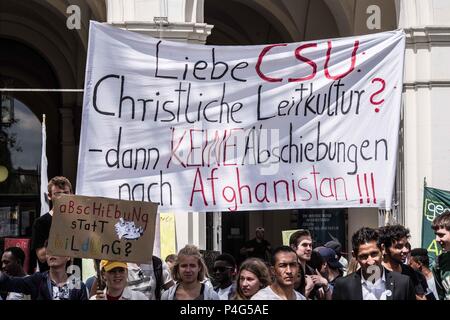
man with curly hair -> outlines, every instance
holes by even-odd
[[[407,245],[410,234],[408,229],[401,225],[390,225],[379,228],[379,241],[383,254],[383,259],[382,264],[387,270],[401,273],[410,277],[414,285],[416,297],[417,300],[425,300],[427,299],[425,295],[428,288],[428,286],[424,277],[409,266],[403,263],[406,259],[409,252]]]
[[[381,246],[379,242],[379,235],[377,230],[370,228],[364,227],[355,232],[352,237],[352,254],[360,266],[360,269],[346,276],[337,279],[333,290],[332,299],[335,300],[415,300],[414,286],[410,278],[397,272],[392,272],[383,266],[382,261],[382,253]]]

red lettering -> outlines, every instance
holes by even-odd
[[[313,164],[313,170],[309,173],[312,174],[314,177],[314,186],[315,190],[316,200],[318,200],[318,194],[317,183],[317,179],[316,175],[320,174],[320,172],[315,171],[315,167]]]
[[[255,190],[255,199],[259,202],[261,203],[265,201],[265,202],[270,203],[270,201],[267,197],[267,184],[266,182],[262,182],[257,184]],[[260,185],[264,186],[264,197],[261,199],[258,198],[258,189]]]
[[[357,39],[354,44],[354,46],[351,57],[351,65],[349,69],[345,72],[341,74],[334,76],[330,75],[328,68],[328,67],[330,60],[332,48],[332,42],[330,41],[326,42],[328,43],[328,49],[327,49],[325,65],[324,67],[325,75],[328,79],[334,80],[338,80],[343,78],[353,71],[355,67],[356,61],[356,53],[358,49],[359,45],[359,41]]]
[[[289,78],[288,81],[291,82],[297,82],[302,81],[309,80],[314,78],[317,72],[317,64],[313,61],[305,57],[301,56],[300,51],[307,48],[313,47],[317,47],[317,43],[312,43],[308,44],[302,45],[296,48],[295,53],[295,57],[299,60],[305,62],[311,66],[312,68],[312,73],[309,75],[304,77],[294,78]]]
[[[224,145],[223,160],[224,158],[223,165],[226,166],[236,166],[237,164],[236,162],[232,163],[227,163],[227,147],[232,147],[232,146],[236,147],[236,144],[227,144],[228,140],[229,140],[233,133],[233,131],[244,131],[244,129],[242,128],[231,128],[229,136],[225,139],[224,137]],[[237,151],[234,147],[235,155],[237,155]],[[226,134],[226,129],[225,131],[225,136]]]
[[[74,211],[74,201],[70,200],[69,203],[69,208],[68,213],[73,213]]]
[[[343,183],[343,187],[345,196],[345,200],[348,200],[347,194],[346,190],[345,179],[341,177],[337,177],[339,178],[333,178],[335,194],[335,198],[337,202],[338,198],[338,194],[336,182],[338,180],[342,180]]]
[[[281,46],[285,46],[288,44],[273,44],[263,48],[263,49],[259,55],[255,68],[258,75],[262,80],[269,82],[281,82],[283,78],[274,78],[266,76],[261,70],[262,59],[272,48]]]
[[[249,199],[248,203],[252,203],[251,189],[249,185],[241,185],[240,177],[239,168],[236,168],[237,182],[239,193],[240,200],[240,204],[244,203],[243,202],[242,197],[243,199],[242,193],[242,189],[246,189],[248,193],[248,197]]]
[[[376,201],[375,188],[374,175],[372,171],[371,176],[371,182],[373,197],[375,205],[377,203]]]
[[[278,201],[277,186],[280,183],[284,183],[285,185],[286,191],[286,195],[287,201],[290,201],[289,193],[289,189],[288,187],[289,185],[287,181],[285,180],[278,180],[273,182],[274,188],[275,203],[279,202]]]
[[[225,200],[229,203],[234,202],[234,208],[228,208],[228,210],[232,211],[236,211],[237,209],[236,194],[234,189],[230,186],[226,186],[222,191],[222,195]],[[230,189],[232,193],[232,198],[230,199],[228,199],[225,193],[225,191],[228,189]]]
[[[213,205],[216,205],[215,192],[215,185],[214,180],[218,180],[218,178],[216,177],[214,177],[214,172],[219,169],[217,168],[213,168],[211,171],[210,178],[207,178],[207,180],[211,181],[211,187],[212,193]]]
[[[372,83],[376,82],[380,82],[382,86],[381,88],[370,96],[370,102],[374,105],[379,105],[383,103],[384,101],[384,99],[378,100],[380,101],[375,101],[374,98],[376,96],[385,90],[385,83],[384,79],[380,78],[375,78],[370,82]],[[380,110],[381,109],[377,108],[376,107],[375,112],[379,112]]]
[[[205,195],[203,183],[201,175],[200,169],[197,168],[196,173],[194,180],[193,188],[191,193],[190,206],[192,206],[194,193],[196,192],[200,192],[204,202],[205,207],[206,206],[208,206]],[[197,177],[199,178],[200,184],[200,189],[195,189],[197,181]]]
[[[202,147],[194,147],[193,136],[193,132],[203,132],[203,130],[195,129],[191,129],[189,130],[190,134],[190,147],[189,152],[187,156],[186,161],[187,167],[200,167],[201,165],[202,164],[198,164],[192,163],[194,164],[189,164],[190,160],[189,160],[192,154],[192,151],[195,149],[199,149]]]
[[[300,182],[303,180],[307,180],[309,178],[303,178],[299,179],[299,180],[297,184],[300,190],[304,191],[309,194],[309,198],[301,199],[303,201],[308,201],[312,199],[312,195],[311,192],[310,192],[306,189],[305,189],[300,186]]]
[[[187,167],[175,153],[179,147],[186,134],[186,132],[185,130],[181,138],[182,139],[179,139],[178,143],[175,149],[174,148],[174,139],[173,141],[174,136],[175,128],[171,128],[172,130],[171,149],[171,155],[169,159],[167,164],[167,168],[168,168],[173,156],[176,158],[183,167]]]
[[[331,180],[330,178],[324,178],[321,180],[320,187],[320,192],[321,196],[325,197],[326,198],[332,197],[334,196],[332,187]],[[330,192],[331,193],[327,195],[323,194],[322,189],[322,185],[323,185],[326,180],[328,183],[328,187]]]

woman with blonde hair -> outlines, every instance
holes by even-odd
[[[172,270],[172,277],[176,284],[163,293],[161,300],[219,300],[219,296],[214,290],[212,286],[206,285],[203,281],[208,278],[208,272],[204,261],[197,247],[193,245],[187,245],[182,249],[180,250]]]
[[[255,293],[271,284],[271,278],[269,270],[267,266],[261,259],[257,258],[249,258],[244,261],[241,265],[237,276],[236,293],[234,299],[237,300],[249,300]]]

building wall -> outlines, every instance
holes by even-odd
[[[425,178],[428,186],[442,189],[450,190],[450,145],[448,141],[450,134],[450,110],[448,106],[450,95],[450,67],[447,62],[450,56],[450,2],[439,0],[427,1],[417,0],[415,1],[399,1],[397,5],[399,12],[399,26],[405,29],[407,38],[404,84],[404,136],[405,178],[404,182],[405,224],[410,228],[413,247],[420,246],[424,180]]]
[[[351,254],[352,243],[351,240],[352,235],[359,229],[362,227],[366,227],[377,228],[379,225],[379,219],[378,210],[373,208],[349,208],[348,211],[348,238],[347,247],[349,252],[347,253]]]

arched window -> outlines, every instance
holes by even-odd
[[[4,249],[5,238],[31,238],[32,223],[36,217],[39,207],[39,170],[41,154],[41,123],[34,113],[21,101],[11,96],[1,93],[0,133],[0,252]]]

